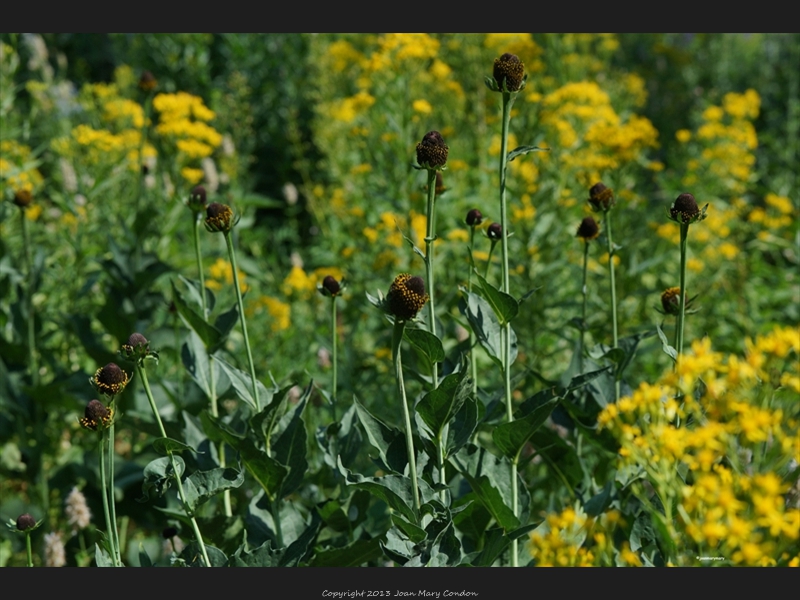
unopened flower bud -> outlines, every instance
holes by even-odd
[[[26,513],[19,516],[16,522],[17,529],[21,531],[25,531],[33,528],[36,524],[36,520],[30,514]]]
[[[324,278],[322,283],[319,288],[320,293],[326,296],[334,297],[338,295],[341,291],[341,285],[333,276],[329,275]]]
[[[682,193],[676,199],[669,210],[669,215],[672,220],[682,224],[687,224],[702,221],[706,217],[707,204],[701,211],[696,200],[692,194],[688,193]]]
[[[153,90],[157,87],[157,81],[152,72],[145,70],[141,75],[138,83],[138,87],[145,92],[149,92]]]
[[[502,239],[503,233],[502,227],[500,223],[494,221],[487,229],[487,235],[491,240],[496,241]]]
[[[467,214],[466,218],[466,222],[469,226],[473,227],[477,226],[481,224],[483,220],[483,216],[480,210],[476,209],[471,209]]]
[[[105,366],[98,369],[91,381],[99,393],[112,397],[122,392],[129,381],[127,373],[114,363],[110,363]]]
[[[202,213],[206,208],[207,197],[205,188],[201,185],[197,185],[192,189],[186,204],[192,210],[197,213]]]
[[[15,205],[21,208],[24,208],[30,205],[32,201],[32,195],[30,191],[26,189],[20,189],[15,192],[13,201]]]

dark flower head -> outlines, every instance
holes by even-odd
[[[104,429],[110,425],[113,419],[113,410],[107,407],[97,399],[93,399],[86,405],[84,416],[80,420],[80,424],[85,428],[95,431],[99,428]]]
[[[206,208],[207,197],[205,188],[201,185],[199,185],[194,187],[191,191],[189,198],[186,203],[190,209],[197,213],[202,213]]]
[[[494,60],[493,75],[494,79],[500,91],[516,92],[522,89],[525,76],[524,65],[515,54],[506,53]]]
[[[334,297],[340,294],[342,288],[339,282],[331,275],[327,275],[323,280],[322,284],[318,288],[321,294],[325,296]]]
[[[210,203],[206,210],[207,217],[205,221],[206,229],[211,232],[216,232],[229,233],[233,226],[233,213],[230,207],[226,205],[218,203]]]
[[[149,92],[153,90],[157,87],[157,81],[152,72],[145,70],[141,75],[138,83],[138,87],[145,92]]]
[[[481,224],[483,220],[483,216],[480,210],[476,209],[471,209],[467,214],[466,218],[466,222],[469,226],[473,227],[477,226]]]
[[[493,222],[487,229],[487,235],[491,240],[496,241],[502,239],[503,233],[501,224],[497,222]]]
[[[16,521],[16,526],[18,530],[22,531],[26,531],[34,528],[36,524],[36,521],[30,514],[26,513],[19,516]]]
[[[428,301],[429,297],[425,290],[425,285],[423,279],[418,276],[411,276],[408,272],[397,276],[391,285],[386,298],[386,305],[389,312],[399,320],[405,321],[413,319]]]
[[[589,191],[590,195],[589,202],[593,210],[597,212],[605,212],[611,209],[615,204],[614,194],[612,189],[608,188],[602,183],[598,182],[591,187]]]
[[[168,540],[178,535],[178,529],[172,526],[168,526],[162,530],[162,537],[167,540]]]
[[[669,287],[661,294],[661,303],[664,314],[673,315],[678,315],[680,312],[680,287]],[[698,311],[692,309],[692,303],[696,296],[691,298],[687,298],[685,304],[686,314],[691,314]]]
[[[20,189],[15,192],[13,200],[14,204],[21,208],[27,207],[31,204],[32,200],[32,195],[30,191],[26,189]]]
[[[448,156],[448,147],[445,143],[441,135],[438,131],[431,131],[426,133],[421,142],[416,146],[417,160],[418,164],[423,168],[431,170],[440,170],[445,166]]]
[[[669,215],[672,220],[681,224],[688,224],[705,220],[708,204],[701,210],[698,205],[696,200],[692,194],[688,193],[683,193],[678,196],[672,205],[669,210]]]
[[[140,333],[134,333],[129,336],[127,343],[123,344],[121,348],[120,355],[130,360],[134,361],[137,359],[144,358],[150,354],[149,341]]]
[[[587,215],[581,222],[577,230],[577,236],[587,242],[596,239],[599,235],[599,226],[593,217]]]
[[[127,373],[114,363],[110,363],[105,366],[98,369],[92,379],[92,382],[99,393],[112,397],[122,392],[129,381]]]

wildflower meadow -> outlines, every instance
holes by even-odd
[[[0,34],[0,519],[0,566],[317,567],[800,566],[800,69],[800,34]]]

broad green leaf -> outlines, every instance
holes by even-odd
[[[184,489],[187,503],[192,512],[199,506],[215,495],[225,490],[240,487],[244,481],[244,473],[232,468],[218,468],[207,471],[196,471],[184,481]]]
[[[353,473],[344,467],[340,462],[338,468],[348,485],[365,490],[383,500],[393,509],[399,512],[409,521],[415,521],[413,492],[411,478],[400,475],[386,475],[382,477],[364,477],[357,473]],[[435,491],[423,480],[418,480],[418,487],[422,504],[429,502],[435,497]]]
[[[281,560],[280,566],[298,566],[304,558],[310,551],[316,539],[322,524],[322,520],[317,512],[313,511],[311,517],[311,522],[303,531],[288,547]]]
[[[162,438],[154,439],[153,446],[158,454],[167,455],[171,452],[177,451],[181,452],[187,450],[195,452],[195,450],[183,442],[170,438]]]
[[[142,495],[141,502],[147,501],[151,490],[155,490],[158,496],[162,496],[176,475],[172,467],[172,461],[174,460],[176,466],[178,478],[185,472],[185,464],[183,460],[180,456],[164,457],[153,460],[143,470]]]
[[[210,382],[210,373],[208,355],[205,346],[200,338],[194,331],[190,331],[186,342],[182,345],[181,352],[181,356],[184,366],[192,378],[209,399],[211,397]]]
[[[140,541],[139,548],[139,559],[140,567],[153,567],[152,561],[146,551],[143,544]]]
[[[475,271],[479,283],[481,288],[483,298],[487,301],[494,311],[501,326],[509,322],[518,314],[519,308],[518,302],[510,295],[501,291],[488,282],[482,275]]]
[[[478,400],[470,394],[466,398],[451,423],[448,432],[447,442],[445,450],[448,457],[460,450],[471,438],[480,420],[481,416],[479,408]]]
[[[213,348],[222,338],[222,333],[215,327],[208,324],[202,316],[186,303],[173,281],[171,283],[173,294],[173,301],[179,314],[189,327],[195,331],[207,348]]]
[[[660,339],[662,343],[662,349],[673,361],[677,361],[678,354],[676,349],[670,345],[668,340],[666,336],[661,327],[657,324],[657,332]]]
[[[507,458],[494,456],[484,448],[480,448],[472,444],[468,444],[450,460],[467,480],[478,498],[501,526],[508,532],[517,528],[527,519],[527,512],[530,502],[530,497],[519,475],[517,475],[519,496],[520,516],[515,515],[512,509],[512,495],[510,478],[511,464]]]
[[[200,289],[200,283],[201,282],[189,279],[181,275],[178,275],[179,279],[184,283],[192,300],[196,305],[197,307],[202,308],[202,299]],[[206,297],[206,303],[207,309],[210,313],[214,308],[215,298],[213,292],[206,287],[204,289]]]
[[[106,549],[101,547],[99,543],[95,543],[95,559],[97,567],[115,567],[114,562],[110,554]]]
[[[253,409],[258,407],[253,394],[252,380],[250,374],[234,367],[219,357],[214,358],[228,377],[236,392],[239,398],[248,403]],[[256,379],[256,385],[258,389],[259,397],[262,406],[266,403],[266,399],[270,394],[261,382]]]
[[[362,438],[360,430],[356,425],[357,414],[355,402],[348,409],[338,422],[318,427],[316,437],[318,447],[322,450],[325,463],[336,469],[338,456],[341,456],[344,466],[349,467],[356,458],[361,448]]]
[[[496,314],[487,301],[477,294],[469,292],[464,288],[460,288],[464,295],[459,302],[459,307],[461,311],[467,318],[476,337],[493,361],[502,368],[502,359],[501,326]],[[515,362],[517,355],[517,339],[514,330],[509,326],[511,338],[511,363]]]
[[[427,537],[426,531],[422,528],[406,520],[401,516],[397,514],[392,514],[391,517],[392,523],[406,535],[410,539],[416,544],[423,542]]]
[[[610,506],[612,498],[612,481],[608,481],[600,492],[588,500],[584,505],[584,509],[587,514],[592,517],[596,517],[603,513]]]
[[[493,528],[486,532],[486,540],[481,551],[471,561],[472,566],[481,567],[490,567],[500,555],[510,544],[511,540],[505,533],[502,528]]]
[[[288,470],[286,477],[281,482],[278,498],[287,496],[299,488],[308,468],[306,457],[307,449],[307,436],[305,424],[302,418],[302,414],[307,404],[312,387],[310,383],[304,395],[298,402],[294,410],[286,414],[278,425],[279,436],[272,444],[273,457]]]
[[[384,536],[378,536],[367,540],[357,540],[341,548],[334,548],[326,550],[318,550],[315,554],[310,564],[313,567],[355,567],[364,565],[371,561],[375,561],[382,557],[381,543],[385,541]]]
[[[239,320],[238,304],[234,304],[229,310],[219,315],[215,320],[214,325],[221,333],[221,338],[217,345],[209,349],[210,353],[214,352],[223,346],[230,332]]]
[[[496,426],[492,435],[494,442],[507,458],[513,461],[517,459],[520,453],[528,441],[549,416],[560,398],[554,398],[545,401],[531,411],[527,416]]]
[[[192,540],[184,549],[179,556],[184,562],[186,567],[205,567],[204,558],[198,542]],[[205,549],[212,567],[223,567],[228,565],[228,558],[222,551],[215,547],[205,544]]]
[[[416,410],[426,424],[431,430],[437,439],[444,428],[455,416],[471,392],[471,381],[467,376],[467,363],[463,363],[459,372],[448,375],[441,382],[438,388],[427,393],[417,405]]]
[[[513,161],[516,157],[532,152],[544,152],[549,151],[549,148],[543,148],[536,146],[520,146],[509,152],[507,156],[508,162]]]
[[[444,360],[445,354],[441,340],[436,336],[425,330],[406,327],[404,330],[404,337],[411,345],[423,358],[427,363],[427,367]]]
[[[378,450],[380,459],[386,468],[400,474],[404,472],[407,463],[405,435],[397,429],[388,426],[375,417],[354,397],[354,402],[359,420],[363,427],[372,446]]]
[[[280,565],[280,561],[284,553],[285,549],[273,549],[271,541],[266,541],[259,547],[251,551],[245,550],[245,543],[239,547],[231,558],[230,562],[231,566],[242,567],[276,567]]]

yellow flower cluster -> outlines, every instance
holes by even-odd
[[[657,146],[658,133],[650,121],[644,117],[632,114],[625,122],[614,110],[609,96],[594,82],[585,81],[569,83],[544,96],[542,103],[541,123],[545,130],[558,141],[554,151],[561,163],[576,170],[578,179],[587,186],[601,179],[604,172],[618,169],[624,165],[638,159],[646,148]]]
[[[787,238],[791,238],[792,234],[791,226],[797,221],[797,211],[789,198],[772,193],[767,193],[764,199],[766,206],[754,208],[747,217],[748,221],[759,224],[762,228],[756,235],[763,241],[767,241],[773,236]]]
[[[607,406],[598,417],[599,427],[611,430],[620,442],[620,467],[641,468],[663,504],[672,507],[678,516],[675,535],[685,535],[696,545],[697,555],[720,554],[736,564],[773,564],[777,557],[794,558],[785,552],[793,546],[796,552],[800,529],[800,509],[786,507],[782,493],[786,491],[779,474],[785,472],[790,461],[800,461],[800,440],[796,399],[800,391],[800,332],[788,326],[747,341],[745,357],[714,352],[708,339],[694,342],[690,352],[680,357],[675,371],[664,376],[657,385],[642,384],[633,394]],[[673,395],[677,387],[683,393],[678,399]]]
[[[345,123],[351,123],[360,115],[366,112],[375,102],[375,98],[365,91],[362,90],[352,96],[330,103],[327,108],[328,115],[335,120]]]
[[[209,268],[209,279],[206,280],[206,286],[215,291],[220,291],[225,286],[232,286],[234,282],[233,275],[233,271],[229,261],[222,258],[218,258]],[[242,293],[244,293],[250,288],[246,282],[246,274],[239,270],[238,277]]]
[[[21,191],[34,192],[43,184],[43,177],[36,167],[37,161],[33,158],[31,148],[12,139],[5,139],[0,142],[0,179],[3,185],[3,189],[13,197],[14,192]]]
[[[273,332],[283,331],[289,329],[291,325],[291,306],[288,304],[276,298],[268,296],[261,296],[256,304],[256,310],[263,308],[266,309],[272,320],[270,327]]]
[[[694,135],[687,130],[680,130],[676,135],[681,142],[688,142],[693,137],[699,145],[699,158],[689,161],[686,174],[682,182],[687,188],[712,181],[726,192],[735,195],[743,194],[751,177],[755,159],[754,151],[758,145],[757,134],[752,122],[758,116],[760,108],[760,98],[756,90],[750,89],[743,94],[729,93],[724,96],[722,106],[710,105],[702,114],[703,121]]]

